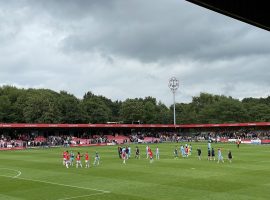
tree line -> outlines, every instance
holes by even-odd
[[[162,101],[157,102],[156,98],[151,97],[128,99],[124,101],[113,101],[103,96],[93,94],[92,92],[88,92],[80,99],[73,95],[65,91],[56,92],[48,89],[22,89],[11,86],[2,86],[0,89],[0,123],[105,123],[110,122],[133,123],[156,124],[173,124],[173,105],[167,107]],[[191,103],[176,103],[176,124],[182,124],[205,123],[228,123],[251,122],[263,122],[270,121],[270,95],[266,98],[245,98],[241,100],[236,99],[222,95],[215,95],[206,93],[202,93],[198,96],[193,97]]]

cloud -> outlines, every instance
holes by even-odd
[[[9,84],[24,87],[49,88],[57,91],[66,90],[81,98],[85,92],[90,91],[117,100],[124,100],[130,98],[152,96],[168,105],[172,104],[172,96],[167,83],[172,76],[176,76],[180,81],[180,87],[176,96],[178,102],[189,102],[192,97],[202,92],[230,95],[236,98],[268,96],[270,83],[269,78],[269,61],[270,47],[269,32],[235,20],[184,1],[165,0],[116,0],[112,1],[104,0],[57,0],[34,0],[8,1],[0,0],[0,68],[0,85]]]

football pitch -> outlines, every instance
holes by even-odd
[[[158,144],[160,151],[160,160],[155,160],[151,164],[145,155],[146,144],[138,145],[141,153],[141,158],[138,160],[134,158],[135,148],[136,145],[131,145],[132,149],[132,157],[128,160],[126,165],[123,164],[117,153],[117,146],[69,148],[32,149],[16,151],[0,151],[0,200],[67,200],[71,199],[78,200],[90,199],[101,200],[159,200],[164,199],[168,200],[185,199],[213,199],[217,200],[228,199],[246,200],[251,199],[261,200],[266,199],[270,199],[270,146],[266,145],[249,145],[241,144],[239,149],[233,144],[211,144],[215,148],[217,156],[217,148],[221,147],[225,163],[219,163],[207,160],[207,143],[192,143],[192,155],[187,158],[174,159],[173,151],[176,146],[179,148],[181,143],[170,143],[168,144]],[[63,166],[62,161],[62,153],[65,149],[75,153],[79,151],[83,154],[88,150],[91,161],[91,168],[81,168],[71,167],[68,169]],[[101,158],[99,166],[93,166],[93,160],[95,151],[99,152]],[[227,159],[227,153],[229,149],[232,150],[233,160],[230,164]],[[202,160],[198,160],[196,150],[199,146],[202,150]],[[149,145],[155,154],[156,143]],[[84,158],[81,163],[84,164]]]

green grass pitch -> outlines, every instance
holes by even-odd
[[[218,163],[215,161],[207,161],[207,143],[192,143],[193,149],[192,155],[186,159],[184,158],[174,159],[173,152],[176,145],[179,149],[180,143],[171,143],[169,144],[158,144],[160,151],[160,160],[155,160],[151,165],[145,157],[145,149],[146,145],[138,145],[141,152],[141,158],[138,160],[134,159],[134,155],[135,145],[131,145],[132,149],[132,158],[128,160],[126,165],[123,165],[117,154],[117,146],[92,147],[76,148],[69,148],[66,150],[80,151],[82,154],[88,151],[91,156],[91,164],[93,164],[93,157],[96,150],[100,153],[101,159],[100,165],[96,167],[87,168],[77,168],[73,167],[66,169],[62,164],[62,152],[67,149],[62,148],[40,149],[33,149],[17,151],[0,151],[0,200],[66,200],[70,199],[79,200],[87,199],[104,200],[152,200],[201,199],[214,200],[231,199],[243,200],[254,199],[259,200],[270,199],[270,146],[266,145],[248,145],[242,144],[238,150],[234,144],[211,144],[216,150],[216,156],[218,147],[223,148],[223,156],[225,159],[225,163]],[[230,164],[227,159],[227,153],[229,149],[232,151],[234,161]],[[202,150],[202,161],[198,160],[196,150],[200,146]],[[151,144],[150,146],[154,153],[156,144]]]

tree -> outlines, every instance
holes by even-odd
[[[103,101],[98,98],[92,97],[94,98],[87,98],[83,100],[82,105],[83,103],[83,108],[85,111],[87,115],[87,120],[88,118],[89,123],[105,123],[109,121],[110,121],[112,113],[110,109]]]
[[[143,118],[143,114],[144,106],[142,101],[138,99],[127,99],[127,100],[123,102],[121,107],[120,110],[120,116],[124,122],[128,123],[132,123],[134,121],[142,120]]]
[[[60,122],[63,123],[84,123],[88,122],[86,113],[83,109],[83,107],[81,101],[71,94],[69,94],[65,91],[61,91],[58,100],[57,105],[58,103],[59,110],[61,114],[60,118]]]
[[[166,105],[164,104],[163,104],[160,100],[156,107],[157,112],[156,117],[156,123],[163,124],[169,124],[173,123],[172,117],[171,119],[172,114]]]
[[[4,95],[0,96],[0,122],[6,122],[10,121],[8,119],[9,112],[11,109],[11,104],[9,99],[8,96]]]
[[[176,123],[179,124],[188,124],[197,123],[197,115],[194,108],[193,108],[192,104],[177,103],[176,106]],[[171,109],[173,109],[172,107]]]
[[[31,88],[28,92],[26,99],[25,106],[23,109],[23,114],[25,121],[25,122],[30,123],[59,123],[60,119],[60,113],[59,108],[57,105],[57,97],[56,99],[57,93],[54,92],[49,90],[31,90]]]
[[[248,115],[247,111],[243,106],[240,101],[235,99],[229,98],[223,96],[219,101],[217,101],[211,105],[204,107],[199,114],[199,121],[202,123],[229,123],[240,122],[244,122],[248,119]]]
[[[105,123],[109,121],[123,121],[126,123],[131,123],[139,120],[144,123],[150,123],[173,124],[173,106],[168,107],[161,102],[157,103],[156,99],[150,96],[143,98],[128,99],[124,101],[113,101],[103,96],[98,96],[88,91],[81,100],[73,95],[63,91],[59,93],[48,89],[21,89],[11,86],[2,86],[0,89],[0,121],[3,123],[91,123]],[[201,93],[200,95],[193,98],[191,103],[176,103],[176,119],[177,124],[210,123],[226,123],[254,121],[255,122],[266,121],[270,121],[270,96],[266,98],[246,98],[241,101],[221,95],[216,95],[205,93]]]
[[[249,107],[248,109],[248,113],[250,117],[250,119],[254,122],[269,122],[270,120],[270,107],[268,105],[264,104],[256,104],[254,105]]]
[[[143,122],[147,124],[151,124],[156,122],[156,108],[154,104],[151,102],[149,101],[145,103],[143,110]]]

